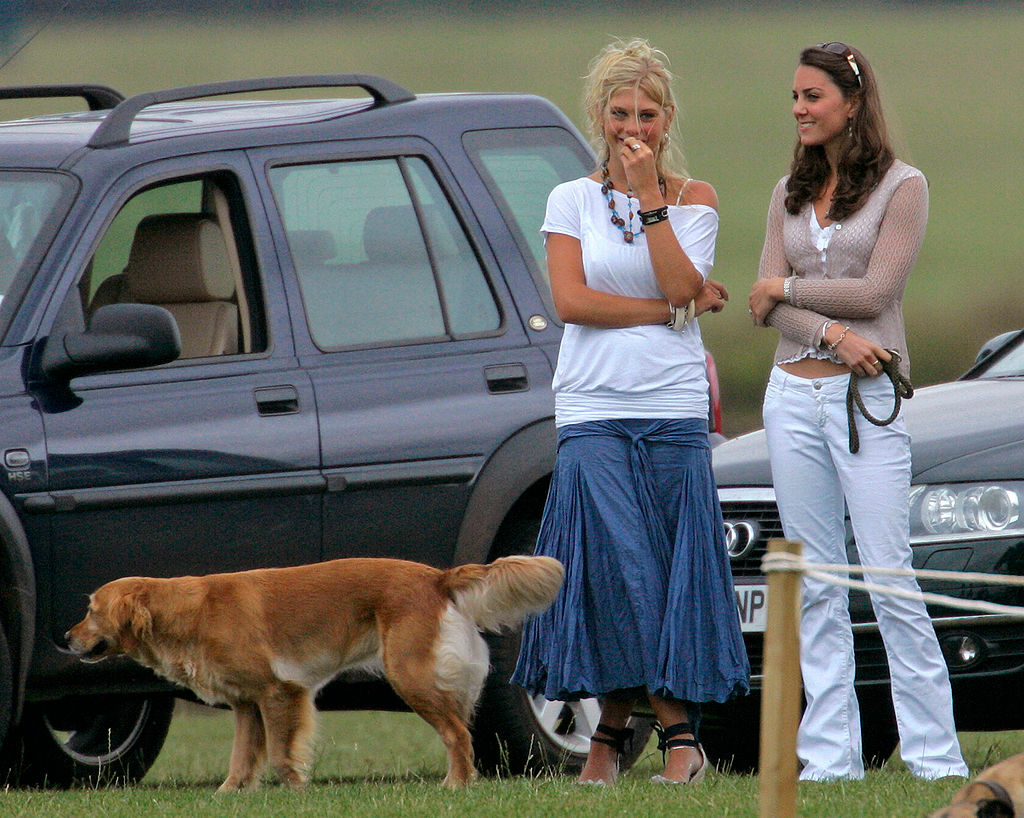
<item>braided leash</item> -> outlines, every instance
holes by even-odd
[[[879,419],[872,416],[865,406],[858,387],[859,376],[856,372],[851,373],[846,400],[849,431],[849,448],[851,453],[857,453],[859,449],[859,436],[856,429],[855,408],[859,409],[862,415],[872,424],[879,427],[888,425],[893,422],[898,415],[904,398],[909,399],[913,397],[914,391],[911,381],[900,373],[898,366],[901,359],[898,351],[889,349],[891,360],[880,362],[884,372],[892,382],[894,393],[894,404],[891,414],[885,419]]]

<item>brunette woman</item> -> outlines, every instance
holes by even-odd
[[[905,284],[923,240],[928,210],[928,185],[920,171],[896,159],[888,142],[875,76],[863,53],[843,43],[830,42],[803,50],[792,84],[797,140],[790,174],[778,183],[772,196],[759,276],[748,301],[755,323],[775,328],[780,334],[763,410],[776,497],[786,537],[801,542],[807,561],[841,563],[847,562],[845,516],[847,508],[860,561],[865,567],[911,568],[908,509],[911,468],[909,440],[901,413],[890,425],[874,426],[859,413],[855,417],[860,449],[852,454],[845,395],[854,375],[866,407],[875,418],[886,418],[893,408],[895,383],[883,373],[883,363],[895,357],[902,375],[909,377],[909,359],[901,307]],[[802,780],[854,779],[864,777],[860,719],[855,691],[853,639],[846,588],[804,578],[802,603],[801,664],[807,705],[797,734]],[[923,602],[873,593],[871,600],[887,654],[902,757],[913,774],[926,779],[967,775],[955,731],[948,671]],[[917,592],[917,580],[868,577],[875,583]]]

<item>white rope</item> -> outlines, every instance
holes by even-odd
[[[875,574],[881,575],[922,577],[942,580],[1011,585],[1024,585],[1024,577],[921,569],[915,570],[869,567],[855,565],[810,563],[795,555],[783,552],[765,554],[762,560],[762,569],[764,573],[787,571],[801,573],[824,582],[873,593],[886,594],[901,598],[922,601],[962,610],[1024,617],[1024,607],[997,604],[979,600],[967,600],[929,592],[911,591],[889,586],[834,576],[838,573]]]
[[[864,574],[869,573],[892,576],[911,576],[920,578],[968,582],[1024,586],[1024,576],[1010,575],[999,575],[971,572],[958,572],[927,569],[899,569],[876,566],[872,567],[839,563],[814,563],[808,562],[797,556],[786,552],[767,553],[762,560],[762,569],[765,574],[774,571],[795,571],[812,570],[825,572]]]

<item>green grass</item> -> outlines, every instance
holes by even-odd
[[[186,19],[139,19],[49,28],[3,70],[3,84],[85,80],[109,83],[127,92],[242,76],[361,70],[386,75],[418,93],[446,90],[527,91],[550,98],[579,124],[579,97],[588,59],[612,36],[645,35],[671,56],[682,109],[682,136],[691,172],[714,183],[720,195],[722,220],[715,275],[731,289],[732,303],[724,314],[703,321],[704,335],[718,362],[729,434],[758,426],[758,407],[775,340],[774,332],[750,327],[745,302],[760,254],[766,205],[774,182],[786,171],[793,138],[789,91],[796,56],[802,45],[838,37],[860,45],[877,68],[901,156],[925,170],[931,184],[930,231],[904,300],[916,386],[946,380],[967,368],[983,340],[1024,323],[1024,300],[1015,296],[1021,269],[1024,159],[1018,137],[1024,130],[1024,61],[1013,57],[1024,48],[1024,18],[1017,3],[925,6],[805,3],[752,10],[631,5],[628,11],[592,13],[532,10],[497,21],[484,15],[396,14],[391,16],[355,15],[195,24]]]
[[[726,312],[703,322],[704,334],[718,361],[729,434],[753,428],[775,338],[770,331],[750,328],[744,301],[757,267],[768,195],[787,167],[792,138],[789,89],[796,53],[806,44],[839,37],[861,46],[879,73],[902,157],[924,169],[931,182],[930,230],[904,302],[917,385],[941,381],[966,369],[983,340],[1024,323],[1024,300],[1016,296],[1021,269],[1024,159],[1018,137],[1024,130],[1024,62],[1016,57],[1024,45],[1024,19],[1018,4],[969,4],[965,8],[807,3],[756,11],[632,5],[622,13],[578,14],[531,11],[497,21],[483,16],[361,16],[200,24],[181,19],[121,21],[48,28],[1,72],[2,84],[87,81],[108,83],[128,93],[182,84],[256,75],[357,71],[383,74],[419,93],[449,90],[527,91],[550,98],[580,125],[579,97],[587,60],[612,36],[646,35],[672,57],[682,109],[682,133],[690,172],[715,184],[721,200],[722,222],[715,275],[729,286],[733,300]],[[660,760],[652,748],[615,789],[581,788],[564,779],[483,780],[463,793],[441,791],[445,754],[432,730],[410,714],[323,714],[313,786],[300,795],[272,787],[236,797],[216,797],[213,792],[226,771],[231,731],[229,714],[186,710],[176,717],[168,743],[149,776],[135,789],[107,791],[0,793],[0,814],[47,818],[70,816],[237,816],[368,815],[590,816],[649,815],[756,816],[758,781],[753,777],[712,773],[700,787],[664,789],[647,782]],[[916,781],[896,760],[861,782],[800,787],[801,816],[919,816],[947,802],[957,783]],[[965,734],[964,751],[973,772],[1024,748],[1022,733]],[[23,108],[5,103],[1,116],[23,115]]]
[[[425,723],[408,713],[321,713],[317,755],[311,787],[297,794],[269,782],[256,791],[222,797],[214,792],[226,772],[232,729],[230,713],[183,705],[177,712],[168,741],[148,776],[136,787],[121,790],[56,792],[11,790],[0,794],[0,814],[32,818],[99,815],[109,818],[148,816],[245,816],[249,818],[316,815],[417,816],[473,815],[482,818],[541,816],[599,816],[644,815],[653,818],[691,814],[713,817],[758,815],[758,778],[714,772],[694,788],[668,788],[649,783],[650,776],[660,770],[660,756],[652,743],[636,765],[614,788],[580,787],[568,778],[526,778],[480,779],[464,792],[449,792],[439,788],[446,764],[440,741]],[[801,784],[799,790],[799,815],[839,818],[923,815],[947,802],[959,785],[955,781],[923,782],[911,777],[897,758],[862,781],[825,785]],[[1023,733],[963,734],[964,753],[974,772],[1021,749]]]

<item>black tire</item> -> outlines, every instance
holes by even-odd
[[[476,766],[485,775],[530,775],[559,774],[576,775],[582,768],[589,750],[590,738],[598,723],[600,707],[596,698],[570,703],[550,702],[540,697],[532,697],[522,688],[509,684],[519,653],[522,632],[518,631],[488,636],[491,670],[479,701],[472,729]],[[521,508],[507,519],[499,531],[495,541],[495,556],[533,553],[540,526],[540,506],[544,497],[539,496],[533,510]],[[643,716],[634,716],[627,725],[635,730],[620,759],[620,770],[624,771],[633,765],[648,744],[653,728],[653,719]]]
[[[539,775],[554,774],[577,775],[582,768],[589,750],[590,736],[598,724],[599,708],[596,698],[571,703],[549,702],[540,697],[534,699],[523,689],[508,683],[519,653],[520,632],[488,638],[492,669],[481,697],[472,729],[477,768],[486,775]],[[630,768],[647,746],[652,730],[652,719],[635,715],[628,724],[635,732],[620,759],[620,771]]]
[[[708,703],[702,706],[702,717],[698,735],[711,765],[720,770],[743,774],[754,773],[758,770],[760,743],[760,692],[753,692],[748,696],[723,704]]]
[[[166,738],[174,710],[174,698],[166,695],[146,696],[86,697],[27,705],[6,754],[10,770],[8,780],[16,786],[53,788],[119,786],[132,785],[144,776],[155,760]]]
[[[760,747],[760,691],[724,705],[705,705],[700,731],[700,738],[711,763],[718,769],[741,773],[754,773],[758,771]],[[898,743],[899,739],[888,686],[877,688],[858,688],[857,693],[860,705],[863,756],[866,768],[879,768],[890,758]]]
[[[864,763],[867,768],[879,768],[885,764],[892,755],[899,742],[898,728],[893,707],[890,684],[858,688],[857,692],[860,712]]]
[[[0,746],[2,746],[10,731],[13,711],[14,691],[14,674],[9,649],[4,630],[0,626]]]

